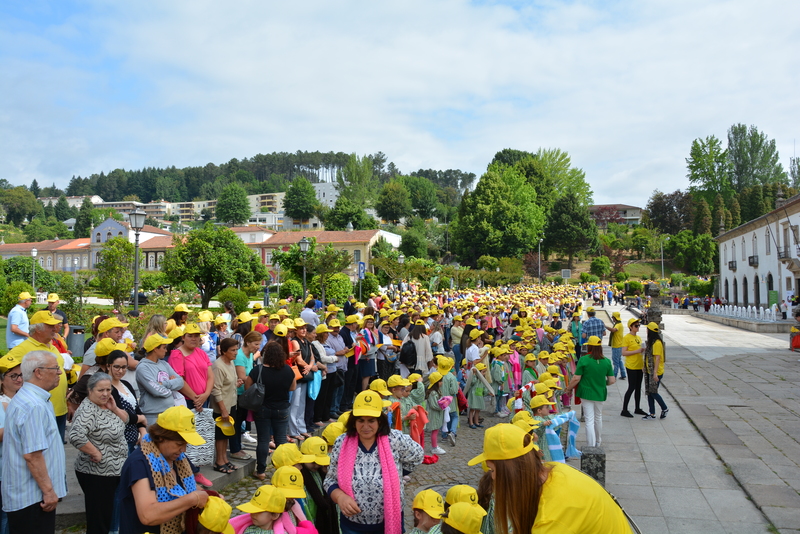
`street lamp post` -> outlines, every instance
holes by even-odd
[[[138,297],[139,281],[139,234],[143,227],[146,216],[145,212],[137,209],[129,214],[129,219],[131,227],[135,233],[135,254],[134,277],[134,296],[133,294],[134,306],[133,315],[138,317],[139,313],[138,308],[139,301]]]
[[[77,257],[74,257],[73,260],[73,267],[74,265],[73,272],[73,276],[75,280],[77,277],[77,273],[78,265],[79,261]]]
[[[541,284],[542,281],[541,270],[541,244],[543,240],[543,238],[539,238],[538,249],[538,276]]]
[[[668,241],[669,240],[669,236],[665,237],[667,238],[661,240],[660,242],[661,248],[661,275],[662,281],[665,277],[664,268],[664,254],[663,250],[664,240]]]
[[[402,300],[402,295],[401,288],[403,276],[403,267],[405,260],[405,256],[402,254],[400,254],[397,260],[400,267],[400,273],[399,271],[400,279],[397,285],[397,291],[400,292],[401,298]]]
[[[303,302],[305,302],[306,296],[306,258],[310,243],[310,241],[304,236],[299,243],[299,247],[301,252],[303,256]]]
[[[37,248],[32,248],[31,253],[32,259],[33,257],[32,268],[32,285],[34,293],[36,296],[35,272],[36,259],[38,252]],[[35,301],[35,296],[34,299]]]

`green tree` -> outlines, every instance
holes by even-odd
[[[247,222],[250,216],[250,208],[245,189],[235,182],[226,186],[223,190],[216,204],[216,217],[217,221],[230,226],[234,226],[241,225]]]
[[[544,244],[546,249],[561,252],[568,256],[568,268],[572,269],[574,256],[577,252],[587,250],[595,250],[599,245],[597,226],[592,219],[587,207],[583,205],[576,194],[568,193],[560,198],[554,203],[545,230]]]
[[[544,172],[552,183],[558,197],[568,194],[574,194],[582,206],[592,205],[593,193],[590,186],[585,178],[585,172],[581,169],[572,166],[571,159],[567,152],[557,149],[544,149],[540,148],[536,155],[542,166]]]
[[[74,228],[74,234],[75,238],[85,238],[90,237],[89,233],[93,223],[92,213],[94,209],[94,207],[89,197],[88,196],[83,199],[76,221]]]
[[[36,215],[46,219],[50,217],[55,217],[55,208],[50,200],[46,206],[44,206],[43,211],[39,212],[40,213]]]
[[[714,271],[714,258],[716,251],[716,245],[710,234],[697,235],[688,230],[684,230],[670,239],[665,245],[665,254],[669,254],[673,259],[674,264],[680,267],[685,271],[701,275],[707,275]]]
[[[727,150],[730,169],[731,183],[736,192],[740,192],[751,186],[773,182],[788,184],[788,178],[779,161],[779,155],[775,140],[770,140],[753,125],[748,127],[741,123],[732,126],[728,131],[728,146]]]
[[[326,281],[324,286],[320,286],[320,276],[313,276],[308,286],[309,292],[314,295],[321,294],[324,301],[329,302],[335,301],[339,304],[344,303],[352,292],[352,282],[349,276],[341,272],[332,274]]]
[[[691,194],[677,190],[672,193],[667,194],[656,189],[648,201],[645,211],[647,222],[646,226],[657,230],[661,233],[673,235],[685,229],[691,229],[694,214],[693,201]]]
[[[412,212],[411,197],[409,192],[401,181],[393,180],[384,184],[376,204],[376,211],[379,217],[389,222],[397,224],[402,219],[411,216]]]
[[[114,307],[120,307],[125,300],[129,299],[133,287],[134,279],[133,273],[134,267],[134,245],[124,238],[120,237],[115,237],[106,242],[100,252],[100,261],[96,264],[98,281],[101,292],[113,299]]]
[[[38,198],[40,196],[40,192],[41,190],[39,185],[36,179],[34,179],[31,184],[30,189],[31,193],[36,197]]]
[[[739,202],[736,197],[732,198],[728,209],[731,215],[731,222],[732,226],[728,227],[726,223],[726,229],[731,229],[737,227],[741,224],[741,211]]]
[[[492,271],[496,270],[499,266],[499,260],[492,256],[488,255],[484,255],[477,259],[477,268]]]
[[[523,160],[536,156],[533,153],[514,149],[507,148],[496,153],[490,165],[497,163],[512,166]]]
[[[189,232],[184,236],[173,236],[173,249],[167,251],[161,269],[173,283],[191,282],[196,286],[201,298],[201,307],[206,308],[212,297],[229,286],[244,286],[260,282],[265,279],[268,273],[257,254],[239,239],[229,228],[216,226],[207,222],[203,227]]]
[[[593,258],[590,265],[590,272],[600,278],[604,278],[608,276],[611,272],[611,263],[610,259],[606,256],[598,256]]]
[[[352,204],[361,209],[369,208],[374,205],[380,186],[380,181],[374,176],[373,160],[368,156],[358,157],[354,152],[349,157],[343,168],[337,171],[337,189],[341,196],[346,196]]]
[[[15,256],[3,262],[2,266],[6,282],[11,283],[17,281],[25,282],[29,284],[32,282],[32,274],[34,266],[34,259],[29,256]],[[52,272],[45,270],[37,260],[35,264],[36,274],[36,283],[37,287],[49,291],[57,291],[57,282]]]
[[[343,250],[335,250],[332,245],[328,244],[327,246],[316,253],[310,262],[307,262],[307,271],[316,276],[320,287],[322,301],[326,303],[326,287],[331,277],[336,274],[348,269],[353,262],[353,258],[351,254]]]
[[[789,171],[789,175],[791,180],[791,186],[794,188],[800,188],[800,158],[796,157],[790,157]]]
[[[7,221],[19,227],[25,219],[31,220],[42,208],[41,204],[37,200],[35,196],[23,186],[19,186],[13,188],[0,191],[0,203],[5,211]]]
[[[727,199],[732,195],[733,191],[729,176],[729,161],[727,151],[722,148],[720,140],[713,135],[702,139],[694,139],[690,151],[690,157],[686,161],[691,192],[703,197],[709,203],[713,201],[718,194]]]
[[[480,256],[487,254],[497,257],[520,257],[533,248],[538,241],[544,222],[543,210],[538,204],[535,190],[527,182],[525,177],[517,169],[494,163],[480,179],[474,191],[465,195],[460,206],[458,217],[451,225],[452,243],[453,249],[464,263],[474,265]]]
[[[304,261],[307,267],[315,259],[317,252],[317,247],[316,238],[311,238],[308,250],[305,256],[301,253],[298,243],[291,245],[287,251],[276,250],[273,254],[273,264],[279,264],[282,274],[281,276],[285,278],[292,278],[298,280],[302,280],[303,266]],[[296,239],[299,243],[300,238]]]
[[[38,242],[52,239],[56,237],[56,231],[44,222],[39,217],[35,217],[23,230],[27,241],[32,242]]]
[[[427,253],[428,249],[425,235],[416,230],[409,230],[402,234],[400,250],[407,258],[415,257],[416,258],[427,258]]]
[[[720,229],[720,225],[725,225],[725,217],[726,209],[724,201],[721,194],[717,194],[713,204],[711,207],[711,233],[715,236],[719,235]]]
[[[711,212],[705,199],[701,198],[696,204],[696,208],[695,212],[693,230],[695,234],[711,234],[711,225],[712,221]]]
[[[57,202],[55,206],[55,211],[54,215],[56,219],[63,222],[71,217],[71,210],[65,195],[59,197]]]
[[[363,208],[361,208],[345,196],[340,195],[333,208],[325,215],[324,224],[326,230],[345,230],[349,222],[352,223],[353,229],[358,230],[374,229],[377,228],[377,221],[366,213]]]
[[[411,204],[415,214],[423,219],[429,219],[433,216],[437,206],[438,201],[436,191],[436,187],[431,181],[426,178],[415,176],[406,176],[402,178],[403,184],[410,194]]]
[[[283,205],[285,215],[290,218],[305,221],[313,216],[319,203],[316,197],[316,193],[312,184],[305,177],[299,177],[294,180],[284,196]]]

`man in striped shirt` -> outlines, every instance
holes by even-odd
[[[8,514],[9,534],[55,533],[55,512],[58,500],[66,495],[65,453],[56,422],[53,407],[49,401],[50,391],[57,387],[63,370],[52,353],[42,350],[36,350],[25,355],[21,365],[24,383],[7,407],[3,444],[2,481],[3,510]]]

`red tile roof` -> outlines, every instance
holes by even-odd
[[[255,231],[263,231],[272,234],[278,233],[273,230],[266,228],[253,225],[255,226],[247,226],[233,227],[229,228],[235,233],[242,233],[250,231],[250,232]]]
[[[31,250],[35,248],[39,251],[46,251],[78,249],[82,249],[88,246],[89,242],[89,238],[82,238],[78,239],[62,239],[49,240],[38,242],[16,243],[0,245],[0,254],[7,254],[17,252],[23,252],[29,255]]]
[[[160,249],[171,248],[173,247],[172,240],[172,235],[168,236],[160,236],[151,238],[144,242],[140,244],[140,249]]]
[[[341,243],[363,243],[371,241],[381,230],[375,230],[334,231],[316,230],[306,230],[283,232],[278,232],[262,243],[262,245],[279,247],[298,243],[304,236],[310,239],[315,237],[318,244]]]

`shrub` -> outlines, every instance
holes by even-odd
[[[228,287],[219,292],[213,299],[219,302],[221,307],[224,302],[231,301],[237,314],[249,309],[249,298],[246,293],[237,289],[232,287]]]
[[[325,298],[328,303],[334,298],[339,305],[345,302],[351,293],[352,285],[350,278],[345,273],[337,273],[328,277],[325,287]],[[311,281],[308,287],[310,293],[321,299],[322,294],[319,281],[319,276],[314,276]]]
[[[552,271],[559,271],[563,268],[561,263],[556,261],[557,262],[551,262],[549,266],[549,270]]]
[[[365,279],[361,281],[361,290],[362,296],[366,301],[366,297],[372,293],[378,294],[380,290],[379,281],[377,277],[373,273],[367,272],[365,275]],[[353,285],[353,290],[351,294],[358,296],[359,285],[357,280]]]
[[[670,282],[672,286],[680,286],[682,282],[686,279],[686,276],[682,273],[672,273],[670,277]]]
[[[279,293],[279,298],[284,299],[290,296],[294,297],[296,299],[302,298],[303,289],[301,282],[294,280],[290,279],[283,282],[280,288]]]
[[[583,273],[580,273],[580,283],[596,283],[600,281],[599,277],[597,275],[591,274],[585,272],[581,272]]]
[[[693,279],[689,285],[689,292],[693,295],[704,297],[707,295],[712,295],[713,293],[714,285],[713,281],[706,281],[697,279]]]
[[[0,315],[7,316],[10,311],[17,303],[19,294],[26,291],[33,295],[34,295],[33,289],[31,285],[22,281],[14,281],[8,285],[0,298]],[[33,305],[28,310],[33,310]]]
[[[6,279],[10,283],[16,281],[21,281],[27,283],[31,283],[34,264],[34,260],[32,257],[16,256],[5,261],[3,265]],[[47,292],[56,291],[57,287],[57,280],[53,273],[47,271],[43,268],[37,262],[35,266],[36,274],[36,286]]]
[[[555,276],[548,280],[555,282],[554,283],[557,285],[561,285],[565,282],[564,281],[563,277],[559,276]]]
[[[643,285],[641,282],[637,281],[629,281],[628,283],[629,289],[629,293],[634,293],[638,292],[641,293],[643,289]]]
[[[145,291],[154,291],[160,286],[169,285],[165,275],[160,272],[142,272],[140,269],[140,288]]]
[[[614,287],[619,291],[624,291],[625,284],[623,284],[625,283],[621,281],[616,283],[615,282]]]
[[[615,279],[616,277],[617,282],[623,282],[629,279],[629,275],[630,276],[627,272],[622,271],[615,274]]]
[[[590,266],[590,273],[599,277],[604,277],[608,275],[611,271],[611,263],[610,259],[606,256],[599,256],[592,259]]]

